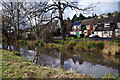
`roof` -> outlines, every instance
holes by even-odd
[[[94,19],[85,19],[87,20],[83,20],[81,24],[82,25],[90,25]]]
[[[74,22],[73,25],[80,25],[81,23],[81,21],[77,22]]]
[[[105,18],[96,19],[94,23],[95,24],[100,23],[104,23],[102,22],[106,23],[113,22],[117,23],[115,22],[120,22],[120,16],[113,16]]]

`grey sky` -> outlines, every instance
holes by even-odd
[[[89,16],[93,13],[96,13],[98,15],[105,13],[118,11],[118,1],[115,2],[114,0],[114,2],[110,1],[111,2],[105,1],[107,2],[102,1],[104,2],[99,2],[101,3],[97,4],[97,8],[96,6],[95,8],[91,13],[85,14],[83,15],[88,16]],[[69,8],[65,10],[64,15],[64,19],[66,19],[68,17],[72,18],[76,12],[71,10],[71,8],[70,10]],[[85,2],[80,2],[80,5],[81,3],[83,7],[88,6],[90,4],[92,4],[92,2],[87,2],[83,1]],[[94,4],[98,2],[94,2],[93,4]],[[79,14],[79,13],[80,12],[76,13]]]

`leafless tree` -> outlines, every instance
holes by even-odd
[[[46,20],[42,18],[41,17],[42,20],[40,21],[45,21],[50,22],[56,19],[60,20],[61,30],[61,35],[63,40],[65,40],[64,33],[65,35],[65,25],[63,19],[64,10],[68,7],[72,9],[73,10],[78,11],[82,11],[83,12],[93,10],[93,8],[96,6],[94,5],[93,4],[85,8],[81,8],[81,5],[77,4],[79,3],[74,1],[72,2],[68,1],[64,0],[66,1],[58,0],[59,1],[55,0],[52,0],[53,3],[50,3],[48,2],[45,7],[43,11],[45,13],[52,11],[51,12],[51,18],[49,19],[47,18]]]
[[[14,27],[14,36],[16,40],[18,38],[19,40],[19,36],[20,32],[19,34],[20,26],[24,25],[25,21],[24,17],[24,13],[22,9],[23,3],[24,2],[12,2],[8,1],[10,2],[3,2],[2,5],[3,16],[5,17],[10,21],[12,22],[8,24],[11,26],[9,27]]]

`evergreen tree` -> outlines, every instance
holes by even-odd
[[[75,14],[72,19],[71,21],[74,23],[75,19],[77,18],[76,14]]]
[[[84,15],[80,13],[79,17],[79,21],[82,20],[86,19],[85,18],[85,16]]]
[[[111,13],[107,13],[107,15],[109,18],[112,14]]]
[[[69,21],[71,21],[69,17],[66,19]]]

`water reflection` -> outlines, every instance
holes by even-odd
[[[113,75],[115,75],[119,74],[120,71],[118,70],[119,66],[120,57],[115,57],[111,56],[101,55],[101,53],[85,52],[77,52],[77,51],[75,52],[67,50],[64,50],[60,51],[56,49],[51,49],[38,47],[30,46],[23,46],[9,45],[9,47],[10,47],[12,48],[8,48],[8,46],[3,46],[2,47],[7,49],[11,49],[12,51],[16,51],[20,52],[21,56],[31,60],[36,63],[40,65],[46,66],[54,68],[55,67],[60,67],[66,70],[70,70],[70,69],[74,70],[78,73],[81,73],[89,75],[96,77],[100,77],[106,74],[106,75],[110,73]]]

